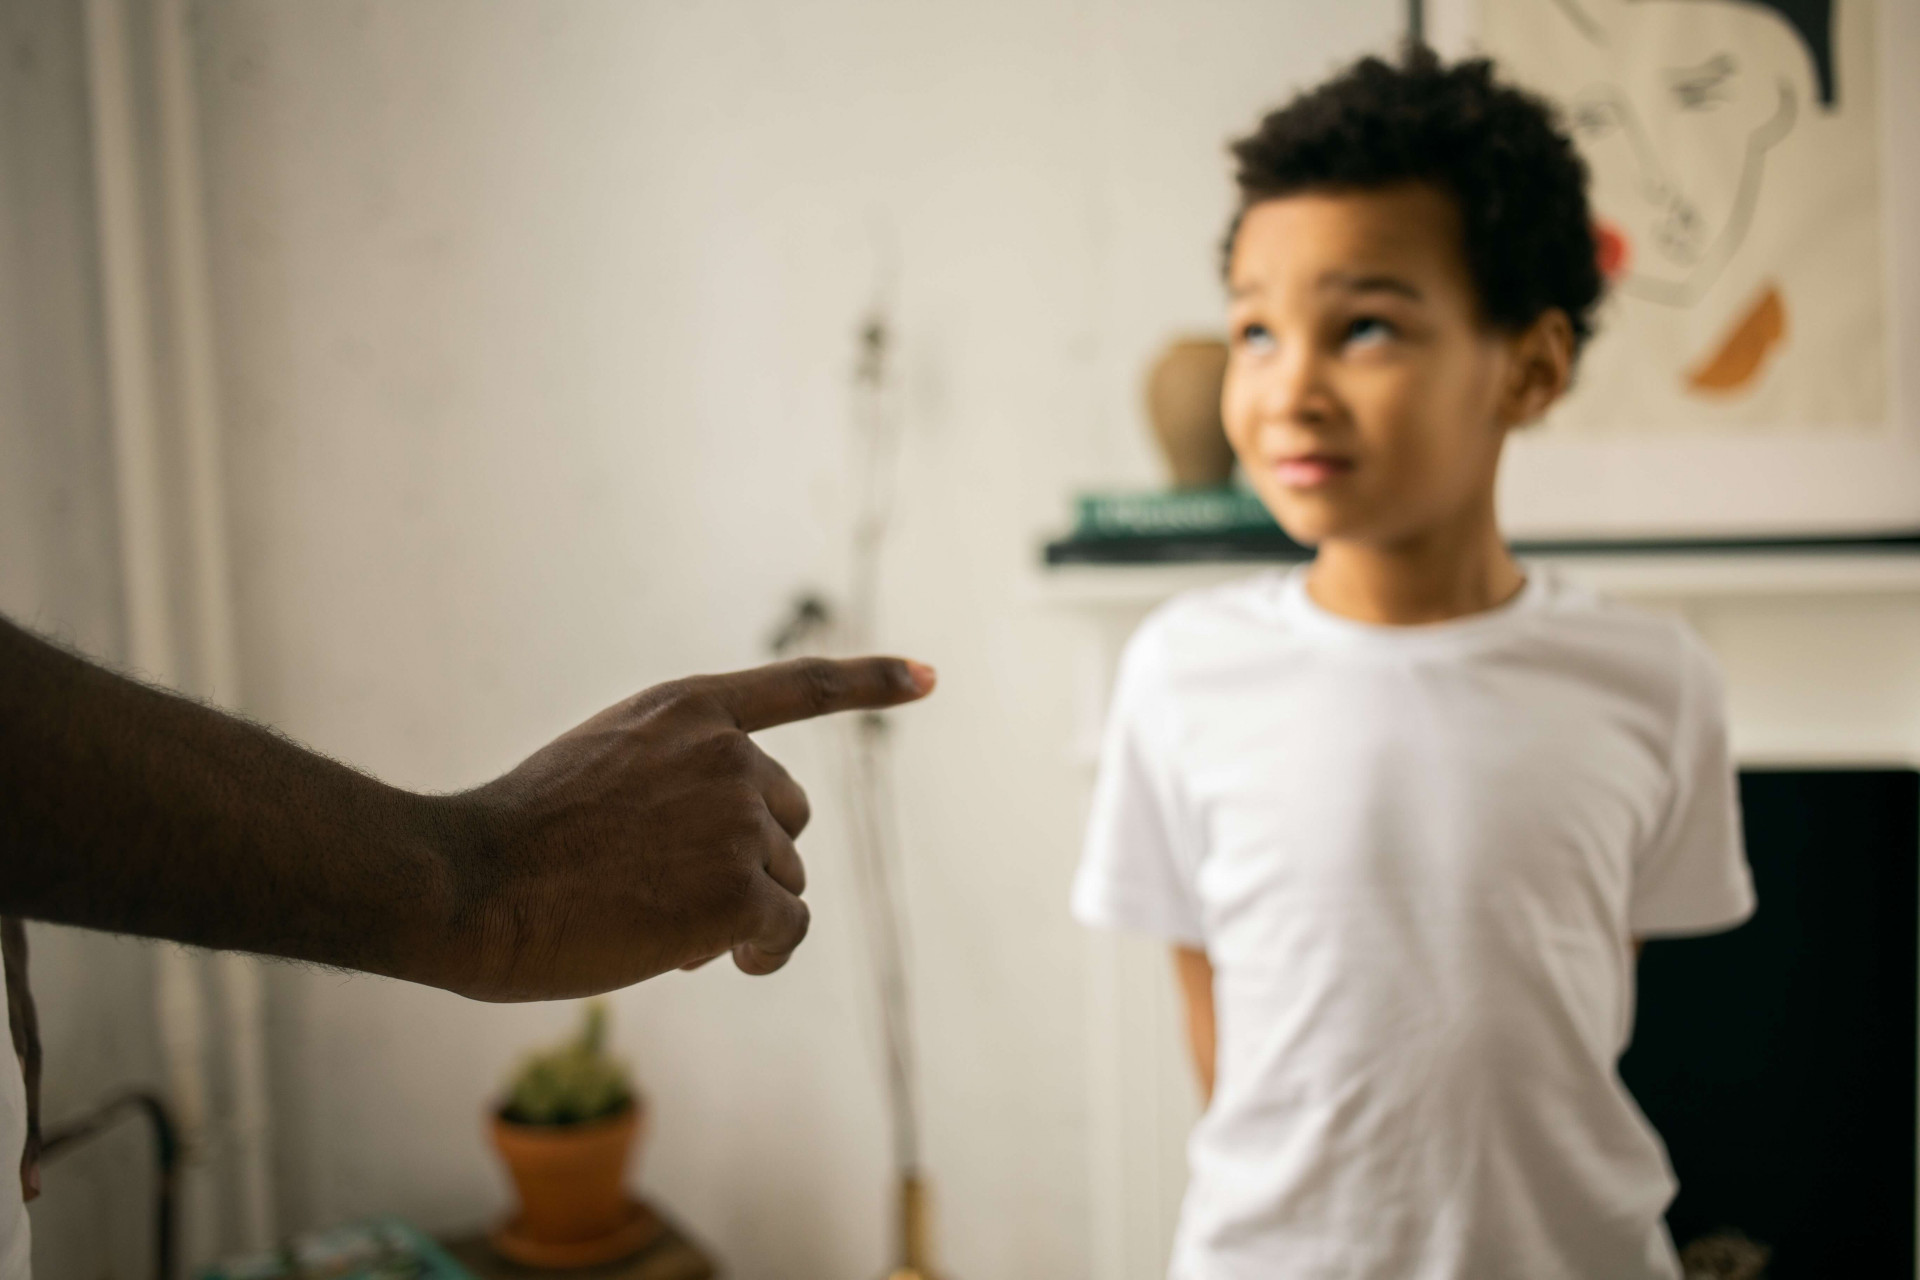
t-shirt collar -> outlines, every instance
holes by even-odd
[[[1517,595],[1492,609],[1440,622],[1409,625],[1390,625],[1362,622],[1332,613],[1313,600],[1306,586],[1310,566],[1303,565],[1286,573],[1279,585],[1276,605],[1283,620],[1300,633],[1346,647],[1410,653],[1476,648],[1515,633],[1544,603],[1552,591],[1551,571],[1532,563],[1521,564],[1526,580]]]

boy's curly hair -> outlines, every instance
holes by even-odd
[[[1240,200],[1224,245],[1227,260],[1246,212],[1265,200],[1313,189],[1376,188],[1405,181],[1428,182],[1451,197],[1460,211],[1466,260],[1487,322],[1509,332],[1525,329],[1549,308],[1560,308],[1571,322],[1577,351],[1593,333],[1593,312],[1603,290],[1587,197],[1587,170],[1548,102],[1519,88],[1496,82],[1491,62],[1480,58],[1445,66],[1431,49],[1410,44],[1399,66],[1370,56],[1269,114],[1253,134],[1233,144]]]

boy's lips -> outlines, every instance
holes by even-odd
[[[1278,459],[1273,465],[1273,472],[1283,485],[1296,489],[1312,489],[1324,486],[1355,469],[1353,460],[1325,454],[1309,454]]]

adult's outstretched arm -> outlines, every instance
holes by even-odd
[[[778,968],[805,935],[804,871],[792,841],[809,817],[805,792],[747,735],[782,722],[915,700],[932,689],[932,670],[900,659],[807,660],[659,685],[600,712],[495,781],[463,793],[433,797],[400,790],[304,749],[259,726],[114,674],[0,619],[0,913],[301,960],[405,978],[486,1000],[540,1000],[608,990],[731,952],[741,969],[760,974]]]

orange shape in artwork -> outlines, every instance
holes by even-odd
[[[1687,386],[1698,393],[1726,393],[1740,391],[1756,379],[1773,351],[1787,336],[1787,320],[1784,302],[1777,288],[1770,283],[1728,333],[1713,354],[1686,374]]]
[[[1609,281],[1615,280],[1626,270],[1630,257],[1630,243],[1624,233],[1613,223],[1605,219],[1595,219],[1592,228],[1596,251],[1596,264],[1603,278]]]

